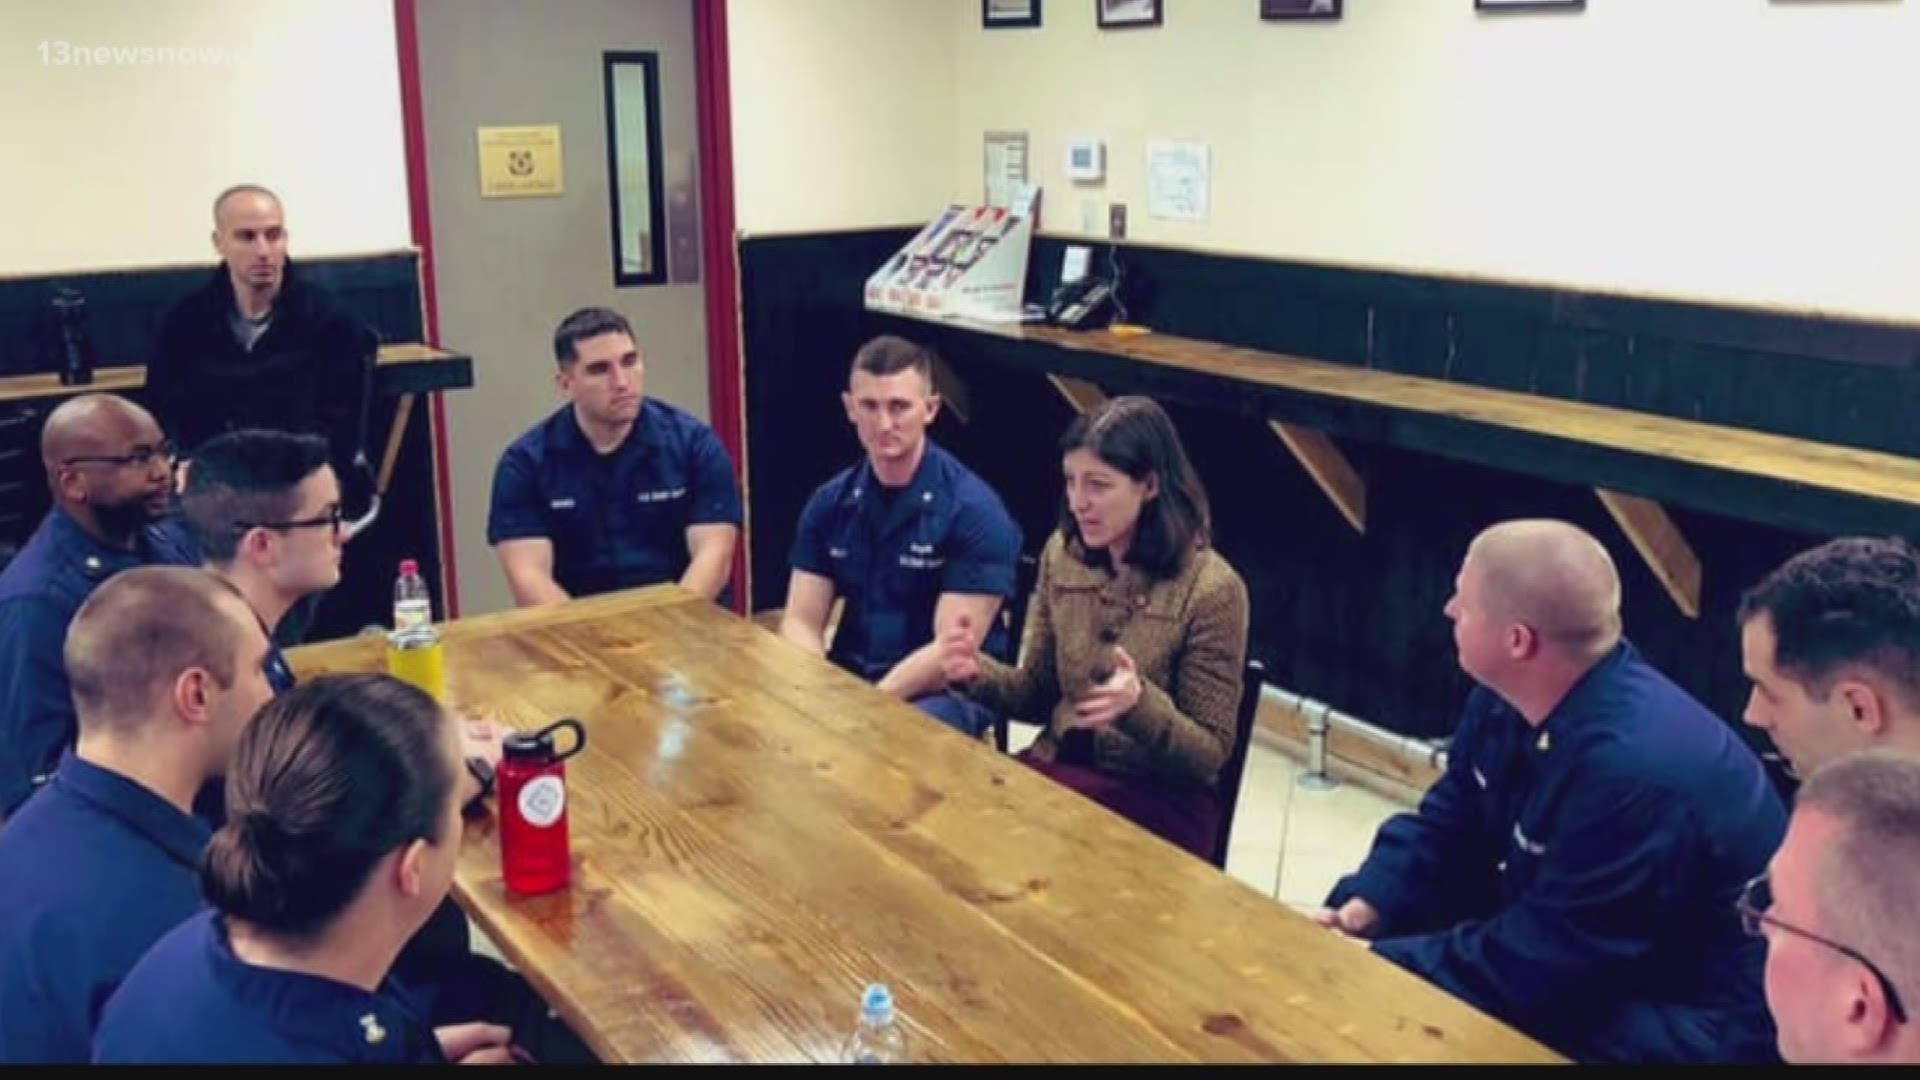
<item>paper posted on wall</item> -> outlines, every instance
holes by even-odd
[[[985,185],[985,206],[1013,210],[1015,200],[1028,181],[1028,138],[1026,132],[990,131],[985,134],[984,151]]]
[[[1153,140],[1148,144],[1148,204],[1150,216],[1163,219],[1198,222],[1207,220],[1210,176],[1209,147],[1204,143],[1163,140]]]

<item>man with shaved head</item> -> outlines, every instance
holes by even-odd
[[[304,277],[288,256],[288,232],[280,199],[265,187],[244,182],[222,191],[213,201],[213,246],[222,261],[200,288],[177,303],[166,316],[147,368],[148,401],[178,447],[188,476],[199,448],[218,435],[248,428],[322,436],[335,476],[349,486],[369,479],[352,465],[361,439],[360,412],[366,389],[364,363],[378,336],[340,309],[324,289]],[[290,646],[302,640],[322,594],[316,592],[293,607],[274,629],[277,642]],[[366,492],[355,487],[346,500],[351,503]]]
[[[1646,662],[1621,635],[1619,579],[1608,553],[1593,537],[1562,521],[1515,521],[1488,528],[1470,546],[1447,606],[1461,667],[1477,684],[1466,705],[1442,774],[1415,811],[1384,824],[1363,867],[1335,887],[1318,919],[1337,932],[1371,940],[1377,953],[1575,1058],[1611,1062],[1728,1062],[1773,1060],[1774,1037],[1760,986],[1764,952],[1744,933],[1734,906],[1745,883],[1764,870],[1785,829],[1785,811],[1759,760],[1730,728]]]
[[[155,524],[168,512],[171,487],[171,450],[153,417],[138,405],[113,395],[89,394],[64,402],[46,418],[40,446],[54,507],[0,577],[0,818],[10,813],[50,773],[74,733],[74,714],[62,652],[69,622],[86,598],[107,578],[123,569],[150,564],[192,565],[198,558],[174,535]]]
[[[256,184],[239,184],[214,199],[212,244],[222,261],[198,290],[183,299],[167,314],[147,370],[147,386],[154,411],[188,460],[206,440],[228,431],[255,428],[319,435],[329,440],[331,463],[342,476],[356,449],[362,352],[374,339],[336,306],[325,290],[305,279],[287,255],[288,233],[281,203],[274,193]]]
[[[249,719],[273,694],[263,669],[270,642],[244,599],[232,586],[207,570],[141,566],[118,575],[95,591],[74,617],[63,648],[77,711],[77,742],[50,780],[0,830],[0,863],[16,872],[0,892],[0,1061],[11,1063],[86,1063],[99,1007],[149,946],[200,907],[197,869],[212,832],[192,811],[195,795],[222,774]]]

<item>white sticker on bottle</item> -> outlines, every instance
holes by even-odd
[[[557,822],[564,812],[566,797],[564,782],[558,777],[549,775],[535,778],[522,787],[518,795],[518,809],[523,819],[532,826],[542,828],[551,826]]]

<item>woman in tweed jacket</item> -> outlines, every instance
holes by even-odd
[[[1115,398],[1076,419],[1060,442],[1065,486],[1058,532],[1046,544],[1028,614],[1019,666],[1013,669],[979,653],[971,628],[942,637],[943,665],[950,684],[993,709],[1047,726],[1024,757],[1028,764],[1203,859],[1211,853],[1219,814],[1214,782],[1233,745],[1247,645],[1249,598],[1242,579],[1209,544],[1210,517],[1205,493],[1169,418],[1153,400],[1138,396]]]

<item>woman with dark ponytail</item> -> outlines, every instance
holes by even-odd
[[[461,839],[459,789],[463,766],[458,727],[429,696],[384,674],[321,677],[275,699],[255,718],[241,740],[227,780],[228,821],[215,835],[201,868],[202,887],[211,908],[162,938],[133,969],[105,1009],[95,1041],[95,1061],[128,1063],[428,1063],[512,1060],[507,1029],[477,1024],[431,1030],[389,975],[397,954],[449,891]]]

